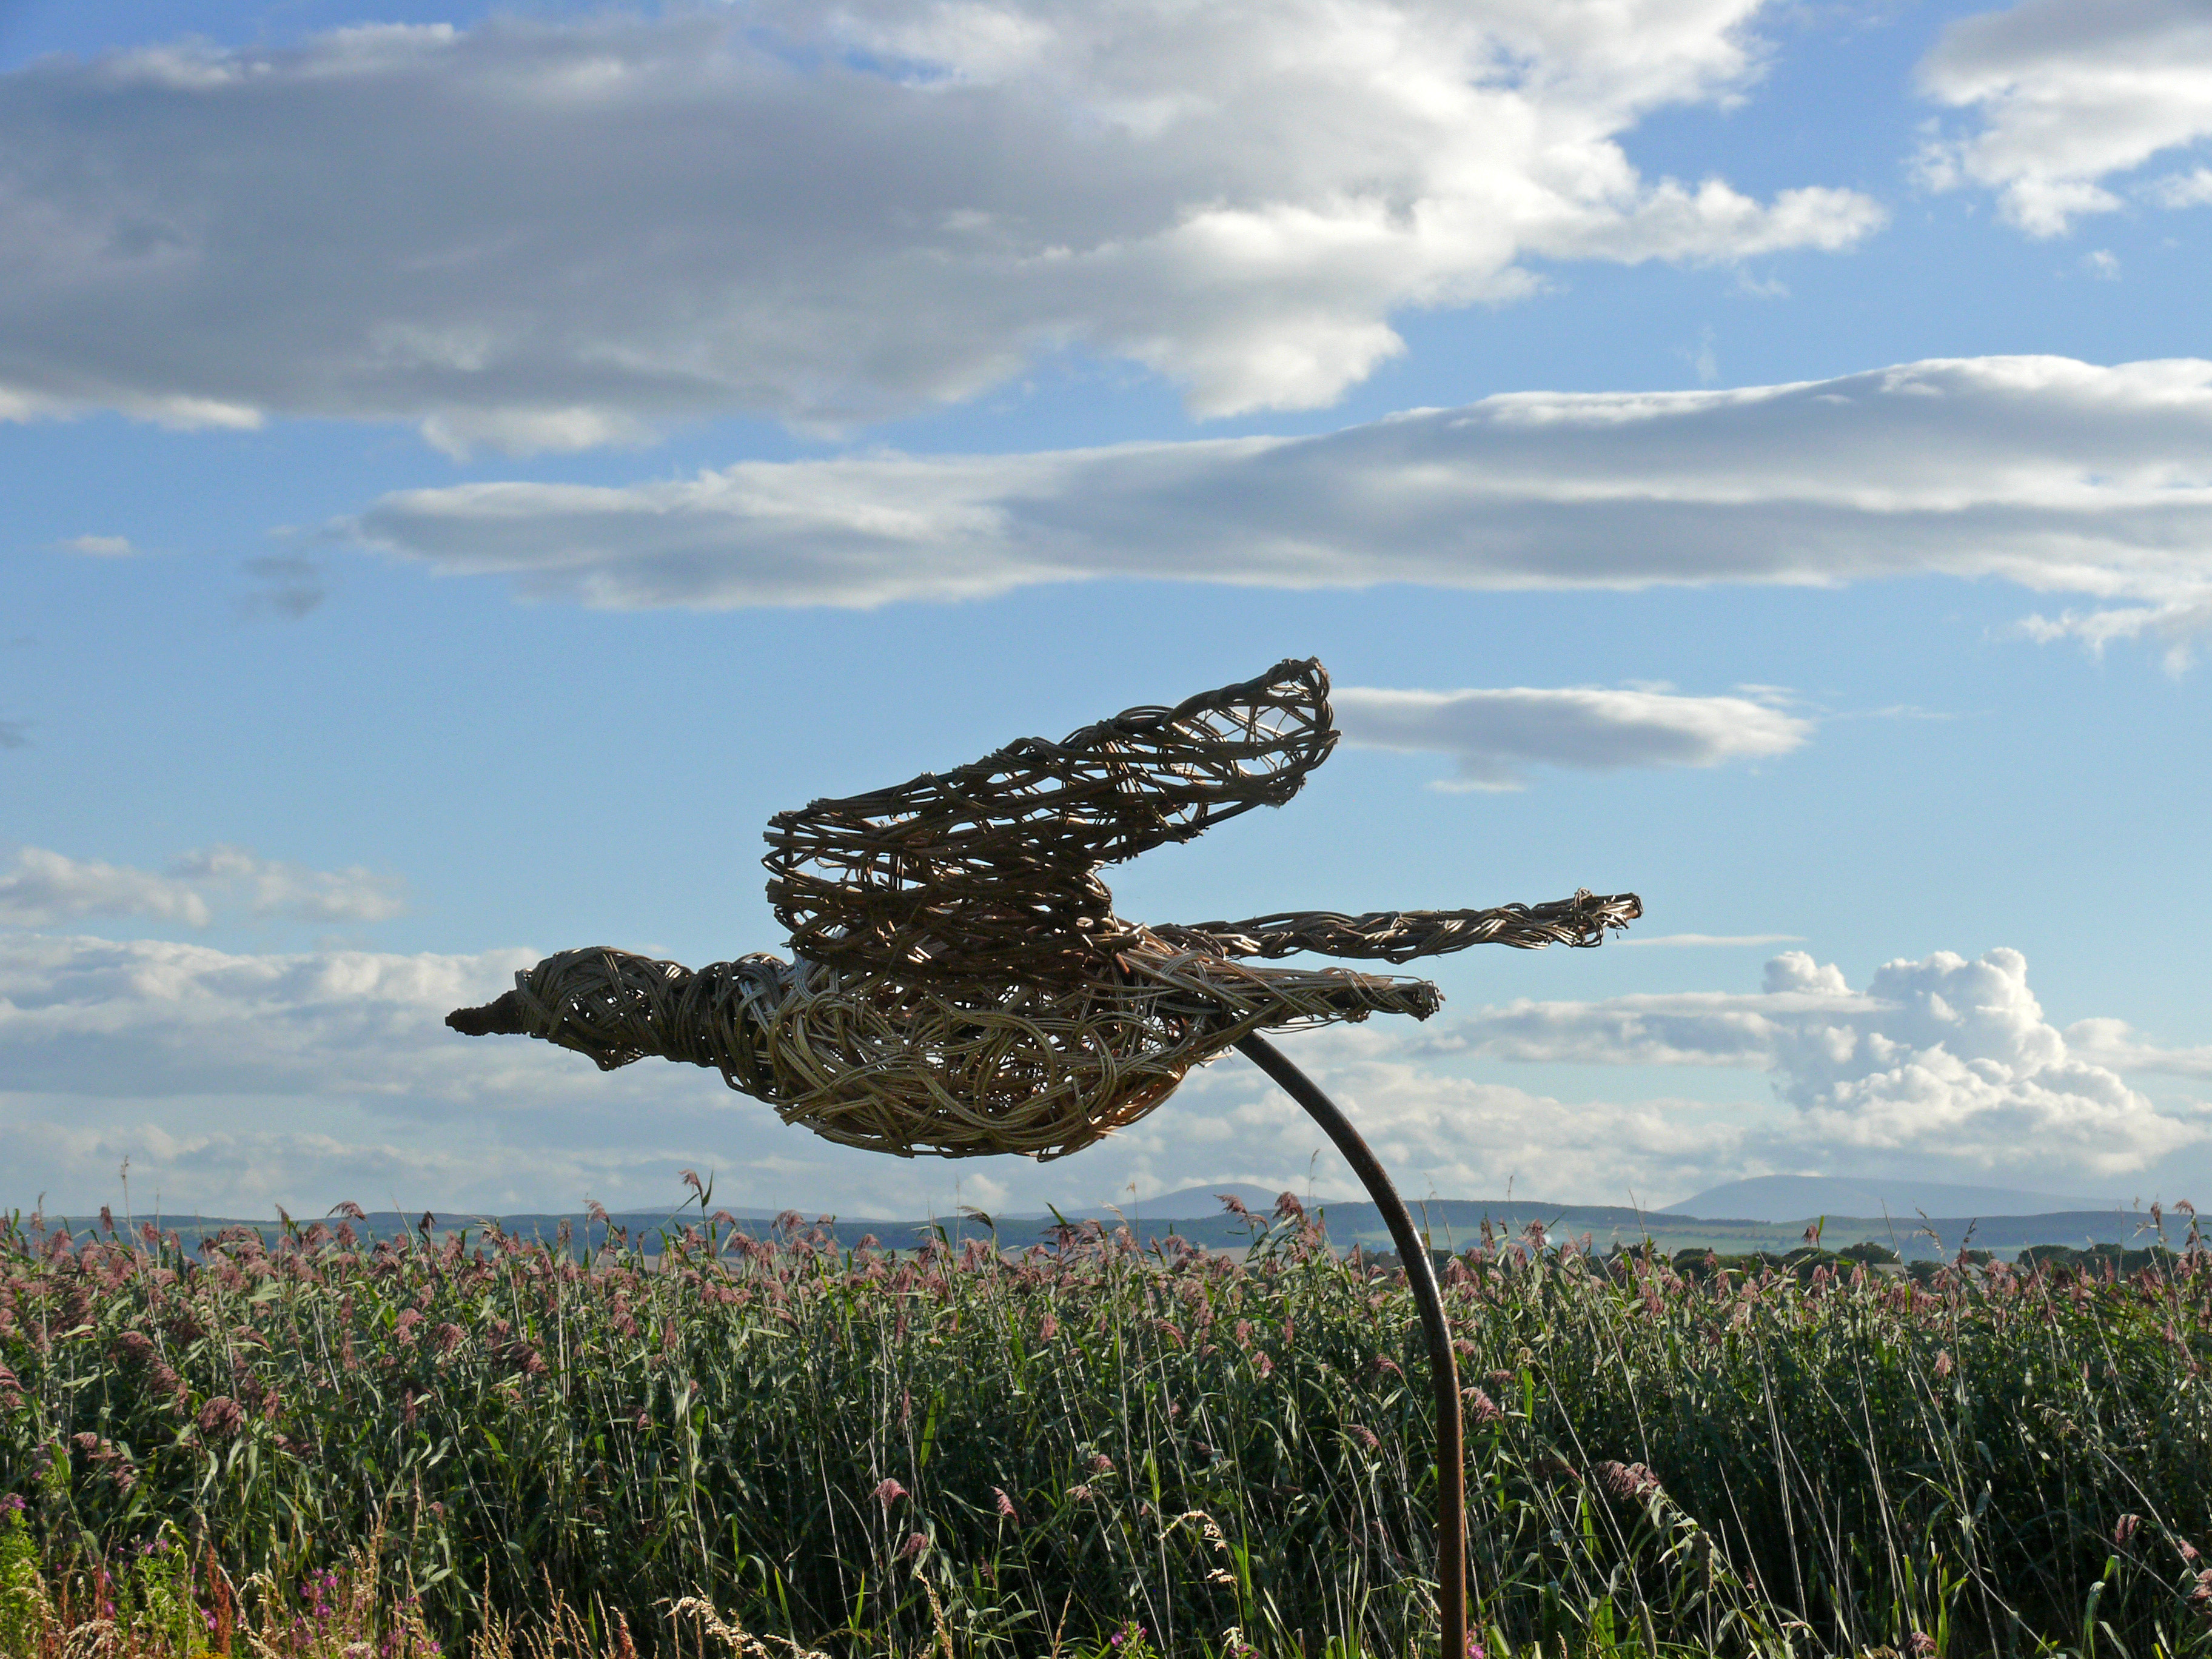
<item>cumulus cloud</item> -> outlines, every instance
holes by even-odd
[[[250,425],[265,412],[410,419],[444,448],[568,449],[643,439],[660,420],[738,410],[834,423],[972,394],[1068,344],[1139,362],[1182,384],[1197,413],[1322,405],[1403,348],[1389,319],[1397,310],[1509,300],[1534,287],[1534,259],[1709,261],[1857,243],[1884,216],[1864,195],[1811,185],[1756,201],[1722,181],[1641,178],[1619,140],[1650,111],[1735,96],[1755,73],[1754,0],[1352,0],[1238,9],[1139,0],[869,0],[830,9],[766,1],[730,12],[344,29],[284,50],[177,46],[37,63],[0,77],[1,416],[107,406],[176,424]]]
[[[1433,1041],[1442,1047],[1505,1060],[1752,1066],[1769,1070],[1796,1119],[1777,1139],[1842,1158],[1933,1160],[1969,1170],[2114,1175],[2142,1169],[2166,1155],[2212,1137],[2212,1111],[2160,1109],[2104,1062],[2120,1058],[2125,1029],[2104,1021],[2073,1029],[2088,1040],[2085,1054],[2045,1020],[2019,951],[1996,948],[1974,962],[1948,952],[1884,964],[1863,992],[1850,989],[1839,969],[1793,951],[1771,959],[1758,994],[1710,993],[1629,996],[1589,1003],[1520,1003],[1483,1012]]]
[[[2057,236],[2081,215],[2117,210],[2124,198],[2106,183],[2166,152],[2212,136],[2212,14],[2187,0],[2024,0],[2023,4],[1954,21],[1920,66],[1919,80],[1928,96],[1976,115],[1972,131],[1933,140],[1919,156],[1923,179],[1938,189],[1971,184],[1997,191],[2005,217],[2035,236]],[[2212,198],[2212,175],[2202,170],[2150,180],[2136,194],[2161,205],[2181,206]]]
[[[1686,696],[1660,690],[1592,688],[1468,690],[1435,691],[1344,687],[1332,692],[1332,702],[1346,740],[1359,746],[1449,755],[1457,767],[1456,788],[1514,789],[1522,787],[1525,768],[1536,763],[1594,770],[1642,767],[1711,767],[1731,759],[1774,757],[1790,752],[1808,740],[1813,724],[1764,702],[1737,696]]]
[[[1221,1177],[1314,1186],[1324,1195],[1357,1195],[1309,1118],[1237,1057],[1198,1072],[1165,1107],[1076,1161],[908,1164],[835,1146],[789,1127],[700,1068],[648,1061],[608,1074],[543,1042],[459,1039],[441,1024],[447,1009],[494,996],[538,952],[236,954],[187,944],[0,933],[0,1128],[9,1151],[1,1202],[27,1204],[44,1188],[63,1208],[117,1200],[112,1172],[129,1157],[135,1192],[159,1184],[169,1206],[230,1213],[319,1210],[341,1199],[447,1208],[557,1209],[590,1193],[612,1204],[674,1200],[678,1167],[718,1168],[732,1202],[777,1210],[792,1201],[889,1218],[949,1211],[954,1190],[996,1209],[1085,1203]],[[1776,958],[1762,991],[1492,1008],[1441,1035],[1378,1023],[1299,1036],[1296,1058],[1340,1100],[1407,1189],[1456,1197],[1501,1194],[1509,1182],[1555,1201],[1607,1201],[1771,1169],[1910,1167],[1917,1173],[2118,1174],[2205,1139],[2202,1119],[2154,1108],[2109,1069],[2143,1040],[2117,1021],[2052,1030],[2035,1003],[2017,952],[1993,951],[1977,963],[1945,955],[1884,967],[1863,992],[1800,952]],[[1572,1099],[1454,1073],[1468,1055],[1757,1066],[1773,1070],[1785,1111],[1677,1098]],[[2163,1062],[2185,1075],[2212,1073],[2212,1061],[2192,1051]]]
[[[261,857],[246,848],[218,845],[185,854],[161,873],[94,860],[78,860],[49,849],[18,848],[12,867],[0,873],[0,926],[46,927],[95,916],[140,916],[206,927],[219,907],[243,911],[257,917],[316,921],[386,921],[404,909],[404,885],[395,878],[356,866],[332,872]]]
[[[454,574],[505,574],[526,595],[614,607],[882,604],[987,596],[1033,583],[1122,577],[1304,587],[1401,582],[1489,590],[1735,581],[1820,584],[1926,574],[2005,578],[2038,590],[2128,602],[2034,622],[2049,635],[2159,628],[2185,631],[2212,617],[2212,361],[2178,360],[2101,367],[2051,356],[1929,361],[1819,382],[1658,394],[1513,393],[1304,438],[1200,441],[989,457],[867,455],[788,463],[750,462],[684,478],[614,487],[499,482],[389,494],[341,529],[362,542]]]

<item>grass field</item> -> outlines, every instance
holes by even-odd
[[[1435,1650],[1425,1370],[1403,1287],[1334,1253],[1290,1205],[1237,1258],[1083,1225],[1015,1255],[973,1239],[898,1255],[811,1232],[793,1216],[764,1238],[708,1217],[592,1255],[497,1234],[364,1243],[343,1224],[199,1240],[10,1224],[0,1234],[0,1643],[5,1653],[229,1651],[417,1659],[444,1649],[897,1653],[1395,1655]],[[2131,1276],[2115,1263],[1955,1266],[1923,1282],[1820,1256],[1741,1272],[1493,1237],[1446,1270],[1467,1409],[1473,1606],[1487,1651],[1969,1654],[2212,1655],[2212,1262],[2191,1231]]]

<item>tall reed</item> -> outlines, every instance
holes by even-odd
[[[918,1253],[839,1249],[794,1215],[754,1239],[719,1212],[581,1261],[568,1244],[483,1234],[364,1243],[346,1224],[197,1241],[13,1222],[0,1230],[0,1480],[47,1571],[106,1571],[159,1539],[238,1579],[295,1586],[351,1559],[450,1640],[554,1607],[647,1632],[690,1597],[738,1623],[840,1653],[1043,1653],[1135,1638],[1172,1654],[1433,1651],[1433,1470],[1419,1337],[1402,1285],[1332,1251],[1288,1199],[1240,1260],[1085,1224],[1015,1252],[933,1239]],[[1469,1250],[1445,1269],[1466,1392],[1474,1608],[1488,1646],[1812,1653],[2211,1655],[2212,1431],[2203,1370],[2212,1352],[2212,1259],[2194,1237],[2168,1265],[2133,1276],[1960,1265],[1925,1285],[1861,1267],[1688,1275],[1646,1254],[1601,1258],[1535,1234]]]

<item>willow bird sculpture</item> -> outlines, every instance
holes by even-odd
[[[1336,744],[1321,664],[1287,659],[1257,678],[1194,697],[1173,708],[1137,708],[1053,742],[1024,738],[960,769],[776,816],[767,831],[768,896],[790,935],[793,960],[758,953],[695,970],[603,946],[545,958],[489,1006],[454,1011],[447,1023],[465,1035],[526,1034],[584,1054],[606,1070],[653,1054],[717,1069],[727,1084],[832,1140],[901,1155],[1063,1157],[1145,1115],[1187,1075],[1252,1033],[1399,1012],[1425,1019],[1442,1000],[1427,981],[1368,973],[1252,966],[1301,951],[1395,963],[1480,944],[1594,945],[1640,912],[1632,895],[1459,911],[1281,914],[1233,921],[1149,927],[1120,919],[1097,871],[1259,806],[1285,804]]]
[[[606,1070],[653,1054],[717,1069],[727,1084],[833,1140],[898,1154],[1064,1156],[1142,1116],[1170,1095],[1189,1070],[1237,1046],[1297,1100],[1332,1138],[1379,1206],[1404,1262],[1430,1356],[1437,1424],[1439,1654],[1460,1659],[1466,1637],[1462,1430],[1454,1353],[1426,1245],[1371,1151],[1328,1097],[1259,1033],[1389,1012],[1426,1018],[1442,1000],[1425,981],[1343,969],[1251,966],[1300,951],[1397,963],[1480,944],[1590,946],[1641,914],[1633,894],[1457,911],[1279,914],[1234,921],[1149,927],[1118,918],[1097,871],[1260,805],[1283,805],[1335,746],[1325,671],[1309,659],[1168,708],[1138,708],[1053,742],[1024,738],[956,771],[776,816],[768,830],[769,897],[790,935],[793,961],[757,954],[697,969],[599,946],[544,959],[492,1003],[448,1015],[457,1031],[531,1035],[586,1054]]]

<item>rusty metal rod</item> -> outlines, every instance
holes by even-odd
[[[1370,1194],[1389,1227],[1419,1314],[1429,1352],[1435,1410],[1437,1483],[1437,1557],[1442,1659],[1465,1659],[1467,1633],[1463,1435],[1455,1361],[1441,1297],[1427,1248],[1383,1168],[1366,1143],[1329,1097],[1266,1038],[1253,1032],[1235,1045],[1293,1098],[1325,1130]]]

